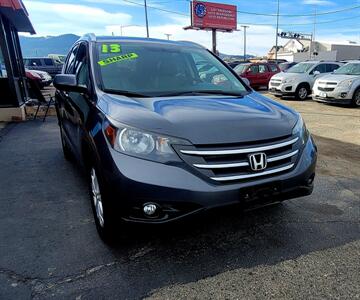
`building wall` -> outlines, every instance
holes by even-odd
[[[335,44],[331,46],[331,50],[336,51],[337,51],[337,60],[343,60],[360,59],[360,46],[352,45],[337,45]]]

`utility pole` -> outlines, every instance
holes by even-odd
[[[278,0],[277,3],[277,14],[276,31],[276,37],[275,54],[275,60],[277,60],[278,50],[278,37],[279,21],[279,16],[280,4],[280,0]]]
[[[144,0],[145,16],[146,24],[147,38],[149,38],[149,32],[148,19],[147,6],[147,2],[148,1]]]
[[[216,56],[217,54],[217,36],[216,29],[212,29],[212,51]]]
[[[310,60],[311,58],[313,53],[312,52],[316,53],[316,44],[315,40],[316,28],[317,9],[316,5],[314,5],[314,20],[313,29],[311,45],[313,43],[313,47],[312,48],[310,44],[310,46],[309,50],[311,50],[310,53]]]
[[[167,40],[170,40],[170,36],[173,34],[166,33],[164,34],[167,38]]]
[[[244,34],[244,56],[243,58],[245,62],[246,60],[246,31],[248,27],[249,29],[249,26],[243,25],[240,26],[243,28]]]

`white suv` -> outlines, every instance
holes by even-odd
[[[269,92],[277,96],[293,96],[300,100],[305,100],[310,94],[314,83],[316,79],[339,68],[343,64],[336,62],[310,61],[302,62],[290,68],[285,72],[278,73],[272,77],[269,83]]]
[[[350,104],[357,107],[360,107],[360,61],[350,61],[345,65],[338,69],[333,73],[316,80],[313,89],[313,100],[321,102],[335,103],[342,104]]]

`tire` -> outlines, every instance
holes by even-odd
[[[60,129],[61,141],[62,147],[64,158],[68,161],[72,162],[73,160],[73,155],[71,149],[68,145],[64,137],[63,128],[61,124],[60,125]]]
[[[110,203],[108,199],[107,192],[104,183],[98,170],[94,165],[90,165],[87,172],[88,176],[89,188],[89,195],[93,212],[95,222],[97,231],[100,237],[105,243],[111,245],[118,240],[115,237],[115,230],[118,226],[120,222],[116,222],[114,210],[111,209]]]
[[[360,88],[358,88],[354,93],[352,101],[352,106],[355,107],[360,107]]]
[[[299,100],[304,101],[306,100],[310,93],[309,89],[306,84],[300,84],[297,88],[295,92],[295,98]]]

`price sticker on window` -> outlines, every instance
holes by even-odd
[[[101,47],[101,51],[103,54],[112,53],[121,53],[121,45],[119,44],[102,44]]]

